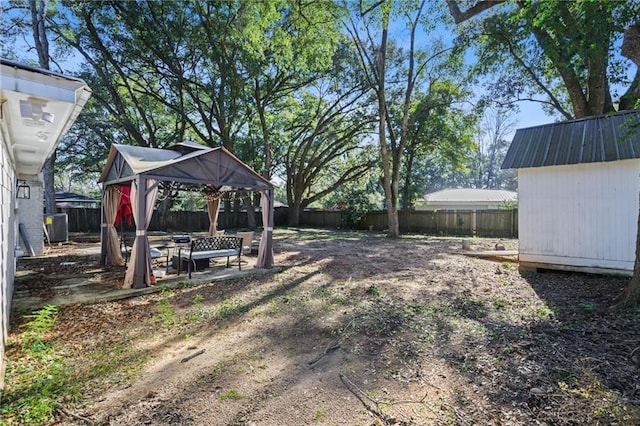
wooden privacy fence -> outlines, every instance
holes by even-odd
[[[402,232],[418,233],[437,235],[516,238],[518,233],[518,210],[439,210],[437,211],[414,211],[407,213],[399,212],[400,227]],[[208,231],[209,221],[206,211],[169,211],[165,219],[165,226],[161,227],[155,212],[149,227],[149,231],[184,232]],[[348,228],[347,212],[343,211],[316,210],[318,211],[305,211],[300,217],[300,225],[324,228]],[[69,232],[98,232],[100,228],[100,209],[91,209],[79,208],[62,210],[68,215]],[[221,212],[218,219],[218,229],[235,229],[248,227],[246,212],[228,214]],[[368,212],[365,222],[365,228],[380,231],[388,228],[387,213],[382,211]],[[287,208],[276,208],[275,213],[275,226],[287,226]],[[257,225],[261,226],[261,215],[257,211],[256,216]]]
[[[180,232],[192,232],[209,231],[209,219],[206,211],[170,211],[166,214],[164,226],[160,226],[159,216],[154,211],[148,230],[153,231]],[[68,232],[99,232],[101,223],[101,210],[96,208],[66,208],[58,212],[68,214]],[[231,213],[220,212],[218,218],[218,229],[239,229],[248,227],[247,212]],[[276,208],[274,212],[274,221],[277,226],[286,226],[286,220],[287,214],[286,209]],[[256,212],[256,221],[258,226],[262,226],[261,212]],[[130,231],[135,229],[135,225],[124,224],[124,229]]]
[[[470,236],[489,237],[517,238],[518,230],[518,210],[438,210],[436,211],[413,211],[409,213],[399,213],[399,223],[402,232],[421,233],[432,235]],[[366,224],[374,230],[388,229],[388,221],[387,212],[370,212],[367,216]]]

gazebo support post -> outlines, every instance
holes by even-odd
[[[265,264],[265,268],[271,268],[274,266],[273,249],[273,243],[272,243],[274,224],[274,190],[267,190],[268,212],[268,221],[266,229],[267,231],[267,259]]]
[[[103,183],[102,188],[101,201],[101,230],[100,228],[101,236],[101,246],[100,265],[106,265],[107,248],[106,250],[107,240],[107,227],[105,209],[105,186]]]
[[[146,255],[145,251],[148,245],[147,242],[146,227],[146,217],[145,213],[147,208],[146,203],[146,195],[147,191],[146,184],[146,178],[139,174],[136,178],[138,187],[137,196],[137,203],[138,219],[136,222],[136,250],[134,276],[132,288],[143,288],[150,284],[145,282],[146,262]]]
[[[268,189],[263,191],[262,192],[261,203],[263,223],[263,231],[258,254],[258,258],[256,262],[256,267],[261,268],[272,268],[274,264],[272,238],[274,222],[273,213],[273,189]]]

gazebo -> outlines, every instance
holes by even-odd
[[[120,251],[117,231],[114,225],[121,195],[121,187],[130,186],[130,196],[136,230],[136,234],[125,276],[123,288],[143,288],[153,283],[150,247],[146,232],[151,219],[160,182],[169,181],[205,186],[208,191],[218,193],[239,190],[259,191],[261,195],[263,234],[260,242],[256,267],[271,268],[274,264],[272,246],[273,220],[273,185],[223,147],[212,148],[191,142],[184,142],[167,149],[163,149],[115,144],[111,146],[107,162],[98,181],[103,184],[101,232],[101,265],[124,265]],[[219,197],[210,197],[207,201],[211,223],[210,234],[214,233],[219,203]]]

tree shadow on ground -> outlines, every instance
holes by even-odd
[[[208,400],[210,424],[245,424],[259,419],[269,424],[265,414],[290,424],[312,423],[314,411],[324,399],[334,405],[327,418],[362,424],[362,404],[371,403],[376,424],[484,424],[498,421],[515,424],[635,424],[640,417],[638,366],[630,359],[630,352],[639,344],[638,312],[616,313],[607,309],[607,304],[625,284],[624,280],[569,274],[530,274],[521,276],[512,266],[452,254],[450,244],[396,240],[319,235],[323,238],[310,241],[287,238],[274,244],[282,269],[281,274],[187,287],[169,295],[146,296],[143,317],[156,316],[164,296],[183,319],[195,314],[202,315],[192,326],[183,324],[147,347],[150,352],[188,354],[187,345],[208,350],[179,369],[181,359],[175,355],[154,371],[156,391],[144,392],[124,409],[110,412],[109,419],[122,423],[147,421],[162,425],[173,421],[198,422],[191,404],[200,399]],[[430,411],[416,419],[397,410],[394,401]],[[170,391],[160,392],[164,383],[181,383]],[[196,375],[188,380],[180,376],[191,369]],[[134,301],[123,303],[123,309],[135,309]],[[137,391],[150,382],[134,383]]]
[[[457,371],[463,374],[479,388],[484,389],[492,405],[507,418],[532,418],[551,424],[637,424],[640,420],[640,366],[631,359],[632,350],[640,345],[639,313],[635,311],[621,312],[609,310],[609,302],[626,284],[626,279],[571,273],[530,273],[522,277],[538,297],[516,322],[506,322],[499,310],[508,308],[497,301],[471,295],[449,294],[447,303],[440,307],[439,312],[451,311],[449,315],[434,315],[438,355]],[[464,321],[470,329],[464,331]]]

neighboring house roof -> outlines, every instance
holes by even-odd
[[[614,114],[604,115],[520,129],[517,130],[502,165],[502,169],[537,167],[613,161],[619,160],[640,158],[640,111],[624,111]]]
[[[436,202],[441,203],[445,202],[449,203],[464,202],[496,202],[513,201],[517,200],[517,193],[513,191],[484,189],[463,188],[459,189],[447,189],[428,194],[423,198],[428,202]]]
[[[55,195],[56,204],[60,207],[64,205],[65,206],[70,206],[78,204],[92,204],[99,203],[99,200],[83,195],[75,193],[69,192],[56,192]]]
[[[147,178],[205,185],[212,185],[219,191],[225,191],[242,189],[257,190],[265,190],[274,188],[272,184],[245,164],[223,147],[212,148],[193,143],[182,143],[170,149],[162,149],[116,144],[111,145],[108,160],[98,181],[107,185],[130,181],[138,175],[143,175]]]
[[[84,81],[76,78],[37,68],[0,58],[0,137],[7,144],[10,154],[14,160],[19,176],[37,174],[55,149],[58,143],[74,122],[90,96],[91,91]]]

